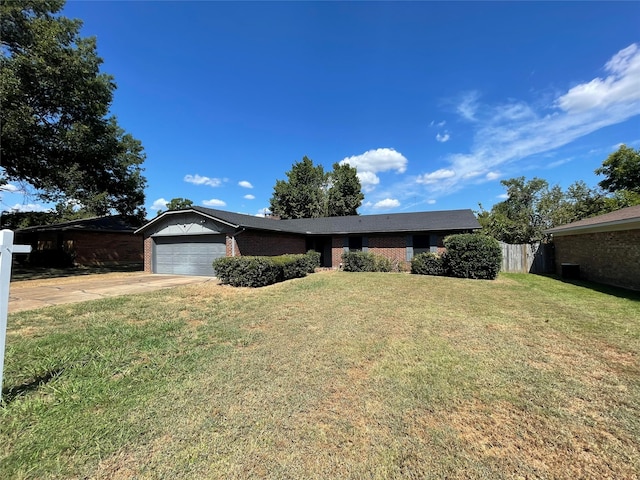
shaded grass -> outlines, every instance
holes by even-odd
[[[11,478],[83,477],[98,478],[601,478],[634,478],[639,472],[640,404],[640,301],[632,294],[602,292],[534,275],[502,275],[495,282],[390,274],[353,274],[328,272],[256,290],[236,289],[207,284],[18,313],[10,316],[5,382],[10,394],[1,414],[2,468]]]

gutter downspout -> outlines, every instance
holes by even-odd
[[[246,228],[244,228],[240,231],[233,234],[231,238],[232,242],[232,257],[235,257],[236,255],[236,236],[237,236],[245,232],[246,230]]]

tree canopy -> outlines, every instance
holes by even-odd
[[[321,165],[314,165],[312,160],[305,156],[302,160],[293,164],[292,169],[286,173],[287,180],[277,180],[270,202],[271,213],[284,219],[307,218],[316,218],[330,216],[336,216],[357,215],[357,210],[362,203],[364,196],[361,191],[361,185],[356,173],[356,169],[346,164],[334,163],[332,172],[326,173]]]
[[[186,209],[193,206],[193,202],[189,199],[184,198],[180,197],[176,197],[171,199],[166,205],[167,210],[179,210]],[[158,210],[157,215],[164,213],[164,210]]]
[[[144,216],[144,187],[146,182],[141,167],[145,157],[141,143],[121,128],[114,116],[108,116],[116,84],[111,76],[100,72],[101,58],[97,55],[95,38],[81,38],[78,33],[83,22],[58,15],[64,4],[64,0],[24,0],[19,2],[2,0],[0,4],[1,50],[0,62],[1,142],[2,167],[0,182],[13,181],[25,183],[36,189],[36,195],[43,200],[60,204],[74,204],[87,215],[104,215],[113,210],[121,214]]]
[[[640,152],[622,145],[618,151],[611,154],[595,172],[607,177],[599,183],[600,188],[591,188],[583,181],[576,181],[564,191],[557,185],[550,188],[546,180],[535,178],[527,181],[524,176],[500,181],[507,190],[507,199],[492,206],[490,211],[484,210],[481,204],[478,219],[483,228],[483,232],[507,243],[532,243],[546,239],[545,230],[557,226],[613,211],[624,207],[640,204]]]
[[[599,186],[603,189],[610,192],[627,191],[640,194],[640,149],[635,150],[622,144],[616,152],[612,153],[603,163],[602,167],[595,170],[595,173],[599,175],[605,175],[605,179],[599,182]]]

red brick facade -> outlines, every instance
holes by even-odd
[[[580,265],[580,277],[587,280],[640,291],[640,229],[572,235],[554,235],[555,254],[557,271],[561,274],[561,263],[570,263]]]
[[[226,245],[227,256],[273,256],[287,254],[302,254],[306,252],[306,241],[304,237],[298,235],[253,231],[245,231],[233,237],[235,240],[235,249],[232,243],[233,240],[231,236],[227,236]]]
[[[74,232],[65,232],[64,237],[65,242],[70,242],[75,253],[75,263],[79,265],[107,265],[142,264],[143,260],[143,238],[129,233]]]
[[[144,239],[144,272],[148,273],[152,273],[152,260],[153,244],[153,240],[150,236]]]

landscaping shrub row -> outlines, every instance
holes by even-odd
[[[502,260],[502,253],[498,241],[491,237],[479,234],[457,234],[446,237],[444,241],[446,252],[442,255],[431,253],[424,253],[416,255],[411,262],[411,272],[416,274],[431,275],[444,275],[462,278],[481,279],[495,279],[499,272]]]
[[[231,257],[224,257],[214,260],[213,267],[222,283],[237,287],[260,287],[295,278],[305,277],[308,273],[313,273],[316,267],[320,266],[320,253],[312,251],[305,254],[296,254],[268,257],[251,256]]]

